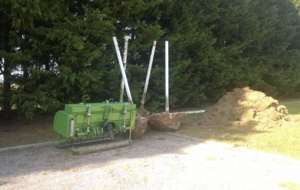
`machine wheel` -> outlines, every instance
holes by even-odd
[[[114,136],[113,131],[115,126],[113,122],[108,121],[104,121],[102,124],[102,128],[109,133],[110,139],[113,140],[114,138]]]
[[[109,135],[112,141],[114,138],[113,131],[114,127],[112,123],[108,123],[106,126],[106,129],[109,133]]]

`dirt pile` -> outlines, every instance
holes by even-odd
[[[163,113],[158,113],[152,114],[149,116],[148,125],[158,130],[165,131],[174,131],[178,130],[183,119],[185,118],[186,114],[184,113],[173,113],[161,112]]]
[[[233,92],[229,92],[224,95],[216,104],[205,111],[205,113],[200,116],[198,125],[202,127],[218,127],[222,126],[243,127],[249,127],[259,129],[267,128],[276,126],[291,127],[296,126],[300,126],[300,122],[298,118],[290,114],[285,106],[279,105],[277,100],[267,96],[262,92],[252,90],[247,87],[243,88],[236,88]]]
[[[145,132],[147,128],[147,124],[149,115],[149,113],[146,109],[142,108],[138,108],[137,111],[135,125],[134,131],[133,129],[132,134],[132,139],[136,139],[142,137]]]

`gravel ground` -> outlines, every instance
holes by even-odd
[[[203,141],[196,139],[174,134],[154,131],[147,131],[142,138],[133,142],[130,146],[122,148],[86,155],[78,156],[70,155],[66,149],[57,149],[52,146],[47,146],[0,152],[0,189],[44,189],[91,189],[170,189],[193,189],[223,189],[237,190],[246,189],[273,189],[286,189],[279,186],[278,182],[287,182],[300,183],[300,161],[282,156],[238,148],[233,148],[228,145]]]

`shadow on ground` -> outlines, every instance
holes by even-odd
[[[254,134],[268,133],[268,131],[266,130],[258,130],[256,129],[257,125],[255,123],[251,122],[247,122],[242,124],[243,125],[235,126],[213,126],[215,127],[203,126],[195,125],[195,122],[191,121],[188,119],[181,124],[181,127],[176,133],[188,136],[205,140],[215,140],[220,142],[224,141],[229,142],[241,142],[239,141],[245,142],[247,141],[247,137]]]
[[[57,149],[53,146],[35,147],[18,150],[13,150],[5,151],[0,153],[0,177],[13,177],[20,176],[32,173],[38,173],[48,171],[66,171],[83,167],[87,165],[93,165],[100,167],[109,164],[113,164],[114,161],[121,160],[143,158],[150,158],[154,156],[165,154],[187,154],[181,150],[185,147],[201,143],[203,143],[203,141],[199,139],[195,139],[180,135],[152,130],[151,129],[146,131],[143,137],[134,141],[130,146],[106,151],[84,155],[71,155],[68,151],[68,149]]]

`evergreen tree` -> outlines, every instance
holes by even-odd
[[[146,108],[152,110],[164,105],[164,76],[165,52],[164,41],[169,41],[170,65],[170,106],[195,106],[206,100],[215,100],[234,88],[248,86],[254,89],[261,90],[273,96],[290,96],[300,91],[300,68],[298,62],[300,58],[300,35],[299,4],[298,0],[194,0],[186,1],[174,0],[170,1],[156,0],[66,0],[62,1],[16,0],[0,0],[0,72],[4,77],[4,82],[0,91],[0,105],[4,111],[9,111],[12,105],[16,105],[20,111],[28,117],[33,117],[37,106],[48,112],[63,103],[78,103],[83,101],[96,102],[111,98],[119,99],[121,76],[118,62],[112,40],[112,36],[117,36],[121,50],[123,50],[125,34],[130,36],[127,68],[126,72],[134,101],[137,105],[141,98],[153,40],[158,40],[146,102]],[[24,71],[22,75],[14,73],[18,68]],[[13,89],[11,84],[16,84],[18,89]]]
[[[298,83],[297,77],[299,72],[296,62],[299,60],[296,51],[288,52],[299,26],[299,18],[295,13],[295,9],[288,0],[281,1],[273,0],[263,0],[255,1],[243,0],[239,1],[231,0],[220,2],[220,19],[215,22],[217,27],[213,30],[214,34],[218,39],[216,46],[224,56],[224,62],[233,67],[233,77],[228,83],[227,90],[231,90],[236,87],[240,87],[249,86],[254,89],[261,90],[273,96],[277,95],[284,96],[293,93]],[[278,64],[284,64],[285,68],[279,68]]]
[[[116,30],[116,34],[121,52],[123,52],[124,42],[124,36],[129,35],[129,46],[126,72],[134,103],[139,104],[143,90],[143,84],[145,80],[153,40],[158,40],[158,43],[161,43],[159,39],[164,33],[157,21],[159,17],[159,7],[162,1],[163,0],[154,0],[144,1],[138,0],[124,1],[117,0],[113,1],[95,1],[95,5],[101,10],[105,11],[110,18],[112,18]],[[110,52],[111,63],[107,68],[105,83],[101,95],[101,100],[109,98],[119,99],[121,79],[120,69],[114,47],[111,40],[107,45],[106,52]],[[93,94],[94,97],[100,95],[96,94]],[[155,56],[154,62],[156,62],[156,54]],[[124,99],[126,102],[126,97]]]
[[[149,103],[153,102],[157,104],[157,102],[164,103],[164,51],[164,41],[169,41],[170,79],[170,105],[179,107],[183,105],[187,106],[192,105],[199,105],[200,102],[208,98],[218,97],[219,94],[224,92],[223,85],[224,75],[218,75],[217,72],[223,68],[222,63],[218,62],[220,56],[214,48],[215,38],[213,38],[211,30],[214,26],[209,24],[219,17],[217,5],[219,4],[219,1],[204,1],[165,1],[161,6],[161,15],[158,22],[166,32],[157,47],[158,51],[156,57],[158,69],[153,70],[152,85],[149,86],[150,96]],[[211,94],[207,93],[210,87]],[[207,96],[214,95],[212,97]]]
[[[105,74],[105,67],[106,63],[102,60],[106,48],[106,44],[111,42],[111,37],[113,36],[114,28],[110,21],[105,19],[106,15],[95,9],[88,8],[88,1],[65,1],[68,3],[61,3],[57,10],[52,12],[55,16],[52,20],[41,22],[36,22],[33,29],[29,31],[27,47],[25,51],[31,55],[30,61],[26,63],[29,67],[26,68],[29,73],[29,79],[22,84],[22,89],[14,98],[17,102],[18,107],[25,113],[27,117],[31,117],[35,113],[33,108],[39,105],[45,110],[53,108],[59,103],[81,102],[84,95],[97,91],[103,87],[103,78]]]
[[[261,87],[260,90],[263,90],[271,95],[279,97],[283,97],[294,94],[296,90],[296,87],[299,86],[300,68],[298,63],[299,59],[299,44],[295,45],[295,42],[299,35],[300,19],[294,6],[289,0],[270,0],[268,1],[262,1],[257,5],[260,7],[274,7],[273,21],[271,28],[269,33],[267,33],[268,37],[268,41],[264,43],[262,53],[260,60],[264,60],[265,67],[268,69],[263,75],[262,78],[268,86],[270,86],[275,90],[269,91]],[[265,11],[262,10],[256,14],[263,16]]]
[[[148,45],[152,40],[159,36],[159,27],[150,25],[142,21],[138,21],[138,16],[151,6],[154,6],[161,1],[146,2],[140,1],[116,1],[115,3],[110,1],[92,1],[83,0],[79,1],[52,2],[52,10],[45,11],[46,14],[45,19],[34,19],[29,28],[22,29],[21,35],[15,37],[19,42],[19,52],[27,57],[19,60],[18,64],[21,64],[24,71],[24,76],[15,81],[21,86],[13,97],[13,100],[20,110],[28,117],[32,117],[35,112],[35,107],[39,106],[44,110],[51,110],[59,103],[81,102],[83,97],[93,102],[107,99],[119,93],[120,79],[120,73],[112,41],[115,28],[118,28],[117,35],[121,38],[126,34],[130,34],[137,45],[143,39],[147,39],[142,35],[147,35],[149,31],[158,33],[148,40]],[[143,51],[142,47],[137,47],[132,43],[131,49],[133,59],[140,59],[136,52]],[[138,88],[133,94],[137,97],[140,92]],[[126,29],[126,33],[121,31]],[[132,77],[133,81],[137,77]],[[132,89],[137,89],[134,85]]]
[[[1,26],[0,49],[0,56],[1,60],[0,71],[4,78],[2,94],[2,102],[0,102],[2,105],[3,113],[7,114],[11,110],[12,102],[12,95],[11,86],[15,78],[12,74],[13,70],[14,72],[20,64],[20,61],[28,59],[28,55],[20,50],[20,46],[22,42],[22,35],[24,30],[30,30],[33,26],[33,20],[39,18],[42,14],[39,1],[35,0],[18,1],[16,0],[9,1],[7,0],[0,0],[0,22]],[[48,11],[42,12],[46,14]]]

